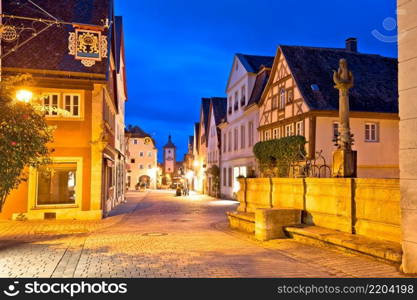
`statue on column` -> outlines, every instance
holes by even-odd
[[[338,71],[334,71],[333,78],[335,84],[335,88],[339,90],[339,135],[337,141],[338,149],[333,152],[333,160],[332,169],[333,177],[356,177],[357,173],[357,152],[352,150],[353,136],[350,131],[349,112],[349,91],[354,85],[354,77],[351,71],[349,71],[346,59],[341,59],[339,62],[339,67]]]

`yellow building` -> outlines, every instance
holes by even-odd
[[[129,158],[127,176],[127,189],[133,190],[140,187],[140,185],[144,185],[148,188],[155,189],[157,186],[158,177],[157,152],[156,144],[149,134],[145,133],[140,127],[136,126],[128,129],[127,134],[129,140],[128,145]]]
[[[124,103],[126,99],[125,72],[121,18],[113,15],[113,0],[98,0],[86,2],[82,0],[66,0],[57,5],[51,2],[44,2],[43,8],[53,17],[47,16],[35,6],[27,5],[17,5],[11,1],[3,1],[2,11],[9,26],[28,26],[33,22],[30,18],[37,19],[42,18],[46,20],[44,29],[39,28],[36,36],[22,31],[16,43],[2,43],[2,76],[24,73],[30,73],[34,78],[34,84],[24,88],[31,90],[45,112],[45,116],[49,125],[54,127],[54,142],[49,146],[53,150],[51,157],[53,163],[50,171],[29,169],[29,181],[20,185],[8,198],[0,218],[55,219],[97,219],[104,216],[123,199],[124,189],[124,130],[123,126]],[[74,23],[74,25],[54,24],[54,18]],[[7,15],[13,15],[18,17],[8,19]]]

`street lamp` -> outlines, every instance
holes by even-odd
[[[28,103],[32,100],[33,96],[33,93],[31,91],[25,90],[18,90],[16,93],[16,99],[21,102]]]

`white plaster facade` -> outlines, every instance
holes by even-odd
[[[253,153],[253,146],[259,141],[257,129],[259,122],[259,110],[257,105],[252,106],[249,110],[245,108],[251,95],[256,79],[258,70],[247,70],[247,66],[242,63],[240,56],[236,55],[234,59],[232,69],[230,73],[226,91],[227,97],[227,121],[220,124],[222,143],[220,168],[221,176],[221,196],[225,198],[234,198],[234,194],[239,190],[239,184],[236,178],[239,176],[247,176],[250,170],[256,170],[256,160]]]

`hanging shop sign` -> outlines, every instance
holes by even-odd
[[[74,56],[76,60],[80,60],[82,64],[86,67],[92,67],[97,62],[103,61],[101,60],[107,57],[108,50],[108,46],[107,37],[101,33],[101,31],[90,30],[88,29],[76,28],[74,32],[70,32],[69,37],[69,54]]]

